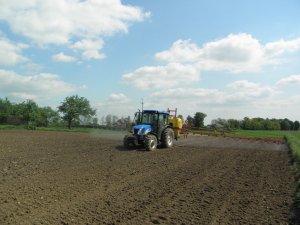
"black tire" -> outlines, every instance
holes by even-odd
[[[155,150],[157,147],[157,139],[155,135],[149,134],[145,136],[145,146],[146,150],[151,151]]]
[[[124,148],[129,149],[135,147],[135,143],[127,137],[129,136],[127,135],[126,135],[123,140],[123,144]]]
[[[169,128],[166,128],[162,133],[162,137],[161,141],[162,143],[162,147],[167,148],[171,148],[173,146],[174,142],[174,135],[175,137],[173,129]]]

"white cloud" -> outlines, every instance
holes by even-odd
[[[263,66],[280,63],[278,56],[288,51],[289,52],[300,50],[300,39],[288,41],[271,42],[264,45],[250,35],[245,33],[239,34],[231,34],[224,38],[218,40],[205,43],[201,48],[190,40],[179,40],[173,43],[170,49],[154,54],[157,60],[166,62],[166,65],[158,66],[143,66],[130,73],[125,74],[121,77],[125,82],[140,89],[146,90],[152,88],[172,88],[182,84],[188,84],[200,80],[200,72],[204,70],[211,71],[227,71],[232,73],[253,72],[257,72],[262,70]],[[262,93],[269,94],[274,91],[270,88],[256,88],[256,95]],[[233,87],[237,87],[237,85],[252,85],[249,83],[242,82],[233,84]],[[244,92],[239,95],[242,97],[252,95]]]
[[[173,89],[168,89],[161,91],[154,92],[154,93],[149,96],[154,99],[165,98],[182,99],[186,100],[197,99],[198,101],[205,102],[209,102],[214,101],[219,102],[223,99],[224,95],[224,93],[218,90],[214,89],[194,88],[171,88]]]
[[[24,62],[28,61],[28,59],[22,55],[22,49],[26,48],[27,46],[23,44],[18,43],[14,43],[5,38],[0,36],[0,50],[1,48],[0,55],[0,65],[15,65],[15,64]]]
[[[0,20],[6,21],[14,32],[21,34],[39,44],[67,44],[74,37],[86,39],[92,39],[112,35],[117,32],[128,32],[128,27],[131,22],[138,21],[142,21],[151,14],[143,11],[141,8],[122,4],[120,0],[84,0],[45,0],[41,1],[37,0],[26,0],[21,2],[17,0],[0,0]]]
[[[37,98],[37,96],[36,95],[20,92],[12,92],[10,93],[9,94],[9,95],[15,98],[23,100],[28,100],[28,99],[32,100],[36,100]]]
[[[273,96],[277,93],[275,89],[273,87],[267,86],[262,86],[261,84],[250,82],[246,80],[240,80],[232,83],[227,86],[235,92],[226,96],[226,100],[228,103],[243,104],[247,104],[253,100],[258,101],[269,98]]]
[[[168,62],[189,63],[196,65],[203,70],[207,70],[228,71],[233,73],[250,72],[256,72],[261,70],[264,65],[276,64],[280,62],[278,56],[286,52],[294,52],[300,50],[300,38],[288,41],[283,40],[267,43],[264,45],[250,35],[245,33],[239,34],[231,34],[224,38],[218,40],[205,43],[201,48],[190,40],[179,40],[174,42],[169,50],[163,51],[155,54],[156,59]]]
[[[236,90],[245,91],[249,91],[253,92],[257,91],[260,87],[260,85],[256,83],[250,82],[246,80],[239,80],[237,81],[236,81],[228,85],[228,87],[232,88]]]
[[[286,96],[282,93],[278,92],[272,87],[259,84],[244,80],[240,80],[227,85],[231,89],[224,90],[201,88],[174,88],[157,91],[145,98],[145,104],[146,108],[166,110],[168,108],[178,108],[178,113],[185,116],[189,115],[194,116],[194,112],[202,112],[207,113],[206,124],[209,124],[211,120],[219,117],[228,119],[231,118],[241,119],[246,116],[252,117],[277,118],[282,118],[287,117],[292,119],[296,119],[298,114],[295,110],[291,110],[299,98],[299,96],[295,96],[291,98],[291,101],[286,101]]]
[[[147,96],[144,96],[144,109],[151,109],[166,110],[167,108],[178,109],[178,114],[194,116],[195,112],[203,112],[208,115],[204,123],[209,124],[211,120],[219,117],[228,119],[230,118],[241,119],[246,116],[252,117],[277,118],[282,118],[286,117],[295,120],[299,114],[293,107],[299,102],[300,96],[295,96],[290,98],[291,101],[286,101],[284,94],[277,92],[271,87],[248,81],[242,80],[227,85],[231,89],[223,90],[204,88],[165,88],[154,92]],[[98,104],[98,111],[103,115],[112,114],[122,116],[132,115],[140,106],[140,102],[129,101],[124,103],[120,100],[118,104],[113,103],[109,104],[109,99],[122,99],[123,94],[117,93],[110,96],[104,103]]]
[[[105,58],[105,55],[99,52],[103,47],[104,43],[103,40],[100,39],[96,41],[85,39],[84,40],[74,43],[70,48],[74,50],[78,50],[82,51],[82,58],[87,60],[94,59],[101,59]]]
[[[264,57],[263,46],[255,39],[251,35],[242,33],[243,34],[231,34],[224,38],[204,44],[202,48],[198,46],[190,40],[179,40],[173,43],[170,49],[162,52],[160,52],[155,55],[156,59],[169,62],[188,63],[192,63],[193,65],[197,65],[204,70],[223,70],[237,73],[247,71],[258,71],[263,64],[267,63],[268,59]]]
[[[66,55],[62,52],[61,52],[57,54],[52,56],[52,58],[54,61],[61,62],[72,62],[76,61],[76,58],[75,58],[71,56]]]
[[[89,60],[94,59],[99,60],[105,58],[104,54],[100,52],[103,46],[103,38],[114,35],[119,32],[127,33],[131,23],[141,21],[150,16],[150,13],[145,11],[141,8],[129,5],[125,5],[119,0],[29,0],[25,0],[21,2],[17,0],[0,0],[0,22],[6,22],[9,26],[12,32],[22,35],[40,47],[44,47],[49,44],[64,45],[71,48],[79,50],[83,60]],[[11,64],[22,59],[18,53],[18,49],[11,50],[10,61],[3,61],[3,63]],[[61,55],[55,57],[56,60],[66,62],[73,61],[75,59]]]
[[[175,42],[174,42],[169,50],[168,50],[161,52],[155,54],[155,58],[162,61],[173,62],[182,62],[180,63],[187,62],[193,62],[198,61],[202,53],[200,48],[190,40],[179,40]]]
[[[300,49],[300,38],[299,38],[297,39],[296,39],[288,41],[281,40],[273,42],[268,43],[266,44],[264,49],[267,55],[274,56],[276,56],[284,53],[285,52],[292,52],[299,51]]]
[[[7,96],[12,96],[24,99],[28,98],[36,100],[37,99],[50,99],[56,96],[63,96],[70,93],[74,92],[78,89],[75,85],[65,82],[58,77],[60,76],[53,74],[47,74],[43,73],[29,76],[19,75],[12,71],[0,70],[0,88],[1,92]]]
[[[264,100],[269,99],[278,93],[271,87],[267,86],[263,86],[259,84],[250,82],[245,80],[241,80],[229,84],[230,90],[226,91],[221,91],[216,89],[194,88],[176,88],[166,89],[154,92],[150,96],[151,102],[156,103],[161,101],[165,103],[169,102],[170,103],[185,105],[189,105],[190,109],[194,105],[208,105],[214,107],[220,105],[245,105]]]
[[[129,99],[125,94],[121,93],[112,93],[109,97],[108,102],[111,103],[115,104],[117,103],[119,104],[126,103],[130,100]]]
[[[276,52],[295,51],[300,49],[300,44],[299,39],[287,42],[280,41],[281,44],[269,43],[264,46],[256,39],[249,34],[242,33],[240,34],[231,34],[222,39],[206,43],[200,48],[190,40],[179,40],[173,43],[170,49],[155,54],[155,59],[166,62],[166,65],[158,66],[143,66],[130,73],[125,74],[121,77],[124,81],[140,89],[146,90],[152,88],[170,88],[175,87],[181,84],[188,84],[200,80],[200,71],[206,70],[209,71],[228,71],[232,73],[253,72],[257,72],[261,70],[263,66],[277,63],[280,61],[271,49],[276,49]]]
[[[269,59],[265,55],[263,50],[263,46],[254,38],[248,34],[243,33],[241,34],[231,34],[224,38],[216,41],[210,42],[205,44],[201,50],[203,53],[201,57],[198,62],[207,70],[222,70],[229,71],[234,73],[247,72],[255,72],[260,70],[261,66],[269,63]]]
[[[206,113],[207,108],[217,108],[220,104],[224,104],[226,93],[215,89],[195,88],[172,88],[170,89],[166,89],[155,92],[146,98],[145,99],[145,108],[152,109],[167,110],[165,109],[169,108],[173,109],[178,108],[178,113],[186,116],[189,114],[201,111]]]
[[[128,115],[132,116],[136,109],[131,100],[128,96],[122,93],[113,93],[109,95],[107,99],[103,101],[96,104],[95,104],[100,117],[102,116],[109,115],[107,114],[115,115],[119,117],[128,116]]]
[[[42,65],[30,62],[23,64],[21,68],[25,71],[28,73],[26,74],[31,73],[31,74],[33,73],[37,73],[37,72],[42,70],[43,68],[43,66]]]
[[[198,68],[194,66],[177,63],[170,63],[164,66],[154,66],[142,67],[138,69],[131,73],[124,74],[123,79],[126,83],[130,84],[140,89],[145,90],[152,88],[169,88],[174,87],[180,84],[188,84],[192,82],[200,80],[200,72]]]
[[[300,75],[290,75],[290,76],[280,79],[277,83],[276,81],[276,85],[281,86],[287,85],[291,85],[300,84]]]

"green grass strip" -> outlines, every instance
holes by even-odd
[[[294,162],[295,177],[296,189],[294,197],[293,212],[293,217],[291,223],[294,224],[300,224],[300,132],[293,132],[295,133],[290,133],[285,135],[285,138],[292,153],[293,158]]]
[[[19,129],[25,129],[25,126],[23,125],[0,125],[0,130],[4,130]]]
[[[295,132],[294,134],[290,133],[286,134],[285,136],[286,142],[287,140],[288,145],[292,152],[294,160],[298,163],[300,163],[300,132]]]
[[[240,137],[255,138],[268,138],[283,139],[286,134],[291,133],[288,131],[276,131],[258,130],[234,130],[227,133],[226,132],[226,136],[231,136],[235,137],[236,136]]]

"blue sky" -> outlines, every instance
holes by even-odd
[[[281,1],[272,0],[258,1],[244,1],[232,0],[224,1],[180,0],[176,1],[166,0],[162,1],[128,0],[124,1],[110,0],[25,0],[21,2],[16,0],[0,0],[0,98],[6,97],[15,102],[32,99],[42,106],[47,105],[56,108],[66,96],[76,94],[88,98],[100,117],[111,113],[120,117],[131,115],[141,106],[140,102],[143,97],[146,108],[157,109],[178,108],[178,113],[187,116],[199,111],[207,114],[206,123],[218,117],[241,119],[246,116],[250,117],[287,118],[294,120],[300,120],[299,104],[300,100],[300,13],[300,2],[295,0]]]

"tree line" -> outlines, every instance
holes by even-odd
[[[286,118],[282,119],[278,119],[260,118],[261,117],[254,118],[250,118],[246,117],[242,120],[230,119],[227,120],[219,118],[212,121],[212,125],[231,129],[255,130],[299,130],[300,126],[300,125],[299,121],[292,121]]]
[[[99,121],[102,127],[117,128],[128,128],[132,122],[129,116],[120,118],[110,114],[101,118],[100,122],[96,116],[96,110],[91,107],[90,102],[85,98],[74,95],[65,98],[63,102],[55,110],[48,106],[44,107],[41,107],[32,100],[27,100],[20,103],[14,103],[8,100],[8,98],[2,99],[0,97],[0,124],[21,125],[26,125],[30,128],[34,128],[37,126],[66,126],[71,129],[72,126],[84,125],[95,126],[99,126]],[[212,120],[210,125],[204,127],[204,120],[207,115],[202,112],[197,112],[192,116],[188,115],[186,119],[190,127],[201,128],[207,127],[210,128],[236,129],[251,130],[299,130],[300,126],[299,121],[292,121],[288,119],[250,118],[246,117],[242,120],[232,119],[228,119],[228,120],[220,118]],[[179,116],[183,121],[183,116],[179,114]]]
[[[40,107],[32,100],[27,100],[18,104],[10,102],[7,98],[3,99],[0,98],[0,124],[25,125],[23,124],[29,125],[34,124],[40,126],[47,126],[50,124],[55,124],[59,122],[60,118],[58,111],[53,110],[51,107]]]
[[[37,126],[67,126],[70,128],[75,125],[79,125],[81,118],[89,119],[95,122],[98,120],[94,118],[96,110],[92,109],[89,102],[86,98],[75,95],[74,96],[66,97],[57,110],[55,110],[48,106],[44,107],[40,107],[37,103],[32,100],[27,100],[20,103],[15,103],[11,102],[8,98],[2,99],[0,97],[0,124],[21,125],[27,125],[28,127],[33,129]]]
[[[90,102],[86,98],[75,95],[64,98],[66,99],[58,106],[56,110],[48,106],[46,107],[40,107],[37,103],[32,100],[27,100],[20,103],[13,103],[8,98],[2,99],[0,97],[0,124],[9,125],[26,125],[30,129],[34,129],[37,127],[67,127],[70,129],[75,126],[97,127],[106,128],[126,129],[130,126],[131,120],[129,116],[120,118],[114,115],[109,114],[104,117],[103,116],[100,122],[96,116],[96,110],[91,107]]]
[[[233,119],[224,119],[220,118],[212,120],[210,125],[204,127],[204,120],[207,115],[201,112],[197,112],[193,117],[189,115],[186,119],[191,127],[200,128],[205,128],[203,127],[219,129],[218,128],[227,129],[231,129],[254,130],[299,130],[300,126],[300,122],[296,120],[297,121],[292,121],[286,118],[282,119],[276,119],[262,118],[258,117],[254,118],[245,117],[245,118],[241,120]]]

